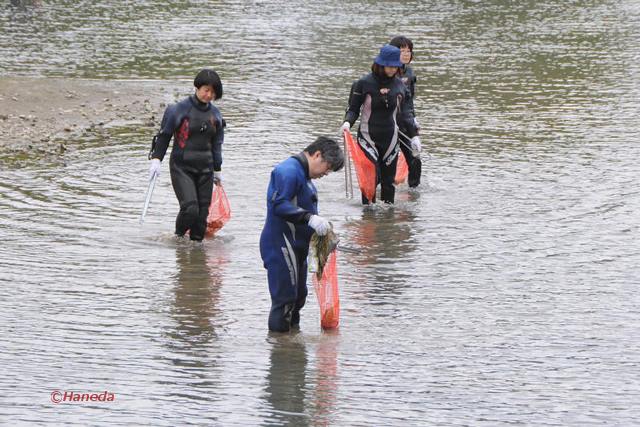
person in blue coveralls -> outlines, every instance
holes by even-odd
[[[314,232],[324,236],[330,228],[329,222],[318,214],[318,200],[316,188],[311,179],[321,178],[331,172],[340,170],[344,163],[344,155],[342,149],[335,140],[325,137],[319,137],[301,152],[276,165],[272,172],[267,192],[267,215],[260,239],[260,253],[267,272],[269,289],[271,297],[271,307],[268,322],[269,331],[288,332],[293,327],[298,327],[300,320],[300,310],[305,304],[307,293],[307,257],[311,238]]]
[[[219,185],[222,180],[222,150],[225,123],[220,112],[210,101],[222,98],[223,90],[220,78],[214,70],[204,68],[194,78],[195,93],[179,102],[168,106],[165,111],[161,124],[161,129],[155,137],[149,157],[151,161],[149,171],[150,177],[158,173],[172,136],[174,141],[170,161],[170,172],[172,185],[180,206],[175,225],[175,234],[183,237],[188,230],[191,240],[200,241],[204,238],[209,207],[214,183]]]

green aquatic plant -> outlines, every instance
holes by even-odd
[[[320,236],[314,233],[311,239],[309,254],[309,271],[315,273],[318,279],[322,278],[323,271],[330,254],[335,250],[340,240],[333,230],[332,224],[326,235]]]

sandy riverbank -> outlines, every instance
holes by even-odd
[[[16,153],[52,153],[64,151],[66,147],[65,137],[71,134],[85,132],[97,127],[113,125],[119,123],[139,123],[145,126],[158,126],[165,106],[173,100],[176,89],[172,85],[146,81],[116,81],[46,78],[13,77],[0,79],[0,124],[2,128],[0,135],[0,153],[9,151]]]

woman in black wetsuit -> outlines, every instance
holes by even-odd
[[[377,180],[381,185],[381,200],[386,203],[394,203],[395,191],[394,181],[399,150],[398,127],[406,130],[413,146],[420,145],[416,125],[409,111],[402,108],[404,100],[409,96],[406,87],[397,76],[402,65],[400,58],[400,48],[386,44],[381,49],[371,68],[372,72],[355,82],[351,88],[349,103],[341,130],[349,130],[360,116],[360,124],[358,130],[358,144],[365,154],[376,166]],[[364,205],[370,203],[363,194],[362,199]]]
[[[417,78],[410,64],[414,57],[413,50],[413,42],[408,38],[404,36],[396,36],[389,41],[389,44],[400,48],[402,65],[400,68],[399,78],[404,83],[408,90],[408,97],[406,98],[404,108],[408,110],[412,116],[418,132],[420,127],[416,118],[414,105],[415,93],[415,89]],[[419,145],[416,147],[411,147],[406,144],[401,144],[400,147],[407,161],[409,173],[408,176],[408,185],[413,188],[419,186],[421,177],[422,163],[419,154],[421,150]],[[407,133],[407,129],[400,127],[401,132]]]
[[[195,93],[179,102],[166,107],[161,124],[161,129],[154,139],[151,153],[150,176],[157,174],[172,137],[174,141],[170,161],[170,169],[172,185],[180,205],[180,210],[176,219],[175,234],[182,237],[189,230],[190,240],[201,241],[204,237],[209,206],[211,201],[213,185],[221,183],[222,145],[224,138],[224,129],[225,123],[220,112],[210,101],[222,98],[222,82],[214,70],[202,69],[194,79]]]

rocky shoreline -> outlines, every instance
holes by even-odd
[[[65,140],[68,135],[81,133],[99,127],[108,126],[119,123],[139,123],[146,126],[158,126],[165,107],[175,99],[176,86],[147,81],[91,80],[55,78],[10,77],[0,79],[0,124],[3,130],[0,134],[0,154],[50,154],[63,152],[67,149]]]

